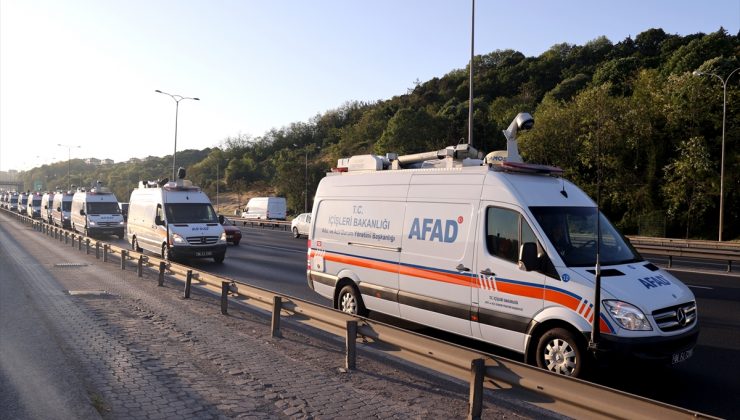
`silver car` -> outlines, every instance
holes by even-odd
[[[311,225],[311,213],[303,213],[298,216],[292,220],[291,227],[292,232],[294,238],[298,238],[302,236],[308,237]]]

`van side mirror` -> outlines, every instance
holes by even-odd
[[[223,215],[219,215],[218,218],[219,224],[224,224],[225,218]]]
[[[159,225],[164,226],[164,223],[159,214],[155,218],[155,222],[154,220],[155,225]]]
[[[528,271],[533,271],[538,268],[537,245],[533,242],[529,242],[521,245],[519,255],[519,266],[521,270]]]
[[[79,214],[83,216],[85,215],[85,213],[84,209],[80,209]]]
[[[56,211],[62,212],[61,211],[61,206],[57,207]]]

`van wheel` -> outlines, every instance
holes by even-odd
[[[132,250],[134,250],[136,252],[140,253],[144,250],[138,246],[138,241],[136,237],[135,236],[132,240]]]
[[[225,253],[221,253],[223,254],[218,254],[213,257],[214,261],[219,264],[223,263],[225,259]]]
[[[367,311],[363,303],[359,294],[354,286],[350,285],[345,285],[340,291],[337,302],[339,311],[361,316],[367,316]]]
[[[549,371],[567,376],[580,377],[584,369],[585,358],[585,354],[582,347],[571,332],[562,328],[555,328],[544,333],[538,342],[536,359],[537,366]]]
[[[293,237],[297,239],[298,237],[299,239],[300,235],[297,228],[295,226],[292,230],[293,234]]]

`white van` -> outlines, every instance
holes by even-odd
[[[124,221],[119,207],[117,198],[108,188],[103,187],[99,181],[96,186],[87,191],[83,189],[79,189],[73,196],[70,213],[71,221],[71,226],[73,230],[86,236],[107,235],[115,235],[123,239],[125,228]]]
[[[20,192],[18,195],[17,206],[17,212],[24,215],[27,213],[28,193],[24,192]]]
[[[145,250],[152,252],[168,260],[176,260],[190,258],[211,258],[218,263],[224,262],[227,245],[226,233],[221,225],[208,197],[200,188],[181,178],[176,182],[168,182],[160,185],[155,182],[140,182],[139,187],[132,191],[129,202],[127,229],[127,240],[131,245],[132,249],[138,252]]]
[[[248,202],[242,213],[242,218],[251,219],[259,219],[286,220],[286,199],[283,197],[253,197]]]
[[[51,206],[51,222],[53,225],[65,228],[71,228],[71,214],[70,216],[72,202],[74,194],[71,190],[66,192],[58,192],[54,194]]]
[[[310,288],[333,301],[335,309],[361,315],[376,311],[491,343],[523,354],[525,361],[564,375],[580,376],[592,359],[591,350],[598,356],[626,356],[676,364],[691,356],[699,331],[696,301],[691,291],[676,278],[641,257],[603,215],[592,200],[576,186],[560,177],[560,168],[522,163],[518,156],[513,129],[508,151],[485,160],[465,158],[466,152],[476,158],[478,153],[466,145],[410,156],[359,156],[339,160],[337,169],[321,181],[316,193],[309,239],[307,280]],[[600,299],[596,293],[597,235],[599,241]],[[592,325],[598,325],[597,333],[592,335]]]
[[[33,193],[29,193],[27,202],[26,211],[26,215],[34,219],[41,219],[41,208],[42,194],[39,192],[35,192]]]
[[[50,224],[52,223],[51,215],[52,209],[53,199],[54,193],[50,192],[47,192],[42,195],[40,212],[41,210],[41,219],[46,222]]]
[[[7,199],[7,208],[11,211],[18,211],[19,194],[16,192],[10,192]]]

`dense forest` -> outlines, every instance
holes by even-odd
[[[740,111],[740,71],[731,73],[740,67],[740,34],[730,34],[721,28],[715,33],[678,36],[654,28],[615,43],[602,36],[583,45],[557,44],[536,58],[511,50],[498,50],[474,58],[473,146],[485,152],[506,148],[502,132],[518,112],[529,111],[536,120],[535,128],[520,135],[520,151],[526,161],[551,164],[565,168],[565,176],[595,197],[600,178],[602,210],[627,234],[717,239],[723,128],[723,82],[727,79],[724,186],[724,241],[740,237]],[[304,122],[296,122],[258,137],[239,135],[225,139],[214,149],[178,151],[177,162],[188,168],[188,177],[212,194],[218,181],[220,190],[242,193],[259,187],[286,196],[292,213],[303,212],[307,184],[308,207],[319,179],[341,158],[355,154],[395,152],[401,154],[428,151],[467,141],[469,72],[467,67],[424,82],[417,82],[402,95],[372,103],[349,102]],[[76,159],[70,162],[71,183],[85,186],[98,179],[111,187],[123,202],[140,180],[164,178],[171,174],[172,156],[146,158],[140,162],[91,167]],[[21,176],[29,190],[40,179],[47,188],[66,185],[67,161],[26,171]]]

